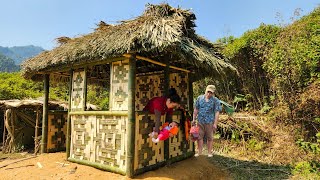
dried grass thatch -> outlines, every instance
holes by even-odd
[[[68,39],[52,50],[44,52],[37,56],[27,60],[22,65],[23,76],[27,78],[32,78],[47,71],[55,71],[64,67],[70,67],[76,64],[86,63],[86,64],[121,56],[126,53],[134,53],[141,56],[147,57],[160,62],[165,62],[169,59],[169,64],[179,67],[187,69],[195,73],[198,78],[213,75],[223,74],[227,69],[235,71],[234,67],[225,61],[219,52],[219,45],[214,44],[203,38],[195,34],[195,15],[190,11],[172,7],[167,4],[154,5],[148,4],[144,13],[140,16],[132,20],[122,21],[117,25],[109,25],[103,22],[100,22],[94,32],[77,38]]]

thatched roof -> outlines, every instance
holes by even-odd
[[[160,62],[164,62],[169,59],[169,64],[182,68],[187,69],[197,74],[197,77],[202,77],[224,73],[226,69],[235,70],[232,66],[225,61],[219,52],[220,46],[212,43],[205,39],[195,34],[195,15],[190,11],[172,7],[167,4],[153,5],[148,4],[144,13],[140,16],[132,20],[122,21],[116,25],[109,25],[104,22],[100,22],[94,32],[80,37],[72,38],[65,37],[57,38],[61,45],[52,50],[44,52],[33,58],[26,60],[22,65],[23,76],[27,78],[33,78],[48,71],[54,71],[66,67],[70,67],[78,64],[95,62],[121,56],[126,53],[133,53],[137,55],[146,57]]]

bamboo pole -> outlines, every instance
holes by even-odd
[[[67,158],[66,156],[67,160],[70,156],[70,152],[71,138],[71,114],[70,116],[71,110],[71,101],[72,103],[71,99],[72,97],[73,75],[73,69],[70,69],[70,74],[69,91],[69,97],[68,110],[67,123],[67,127],[66,144],[66,150]]]
[[[3,125],[3,141],[2,145],[3,143],[2,148],[3,153],[4,151],[5,144],[6,138],[5,139],[6,136],[6,128],[5,124],[6,114],[6,110],[4,110],[4,114]]]
[[[83,111],[86,111],[86,107],[87,95],[87,67],[85,67],[84,70],[84,84],[83,99]]]
[[[135,84],[136,80],[135,76],[136,72],[136,61],[135,56],[132,55],[129,59],[129,75],[128,90],[129,88],[128,95],[128,110],[127,131],[127,148],[126,169],[126,175],[129,177],[133,177],[134,173],[134,161],[135,141]]]
[[[140,56],[136,56],[136,59],[142,60],[155,64],[162,66],[164,66],[165,68],[166,64],[164,63],[162,63],[148,58]],[[172,69],[178,70],[180,71],[187,72],[189,73],[190,71],[185,69],[174,66],[168,66]],[[126,57],[130,57],[132,55],[128,54],[125,54],[122,56]]]
[[[12,132],[12,138],[11,136],[12,140],[12,142],[11,140],[13,147],[12,146],[13,151],[11,152],[15,152],[15,146],[16,148],[15,143],[15,121],[16,117],[15,119],[16,115],[15,110],[13,107],[11,114],[11,118]]]
[[[189,95],[188,99],[189,97],[188,107],[189,105],[188,109],[191,115],[191,117],[193,117],[192,113],[193,114],[194,107],[193,106],[193,80],[192,75],[191,77],[189,73],[188,80]],[[192,142],[193,148],[192,146],[192,151],[195,152],[195,144],[196,143]]]
[[[71,112],[68,114],[73,115],[87,115],[85,116],[94,115],[104,115],[119,116],[128,116],[128,111],[74,111],[76,112]]]
[[[44,94],[43,111],[42,127],[42,131],[41,148],[41,153],[43,153],[47,152],[47,146],[48,128],[48,108],[49,90],[49,74],[45,74],[44,77]]]
[[[166,65],[164,71],[164,87],[165,95],[167,96],[169,91],[170,85],[170,67],[169,62],[170,61],[166,60]],[[164,159],[167,160],[169,159],[169,140],[170,138],[164,141]],[[168,114],[166,114],[165,122],[166,121],[167,121]]]
[[[65,71],[66,73],[69,69],[70,71],[70,68],[75,69],[81,68],[87,66],[95,66],[100,65],[107,64],[112,62],[125,60],[125,57],[121,57],[123,56],[119,57],[104,59],[98,59],[87,61],[83,63],[71,64],[73,65],[63,68],[52,68],[47,70],[43,72],[35,73],[38,74],[43,74],[41,75],[56,73],[58,69],[61,72]]]
[[[38,147],[37,149],[38,139],[38,129],[39,115],[39,109],[37,106],[36,113],[36,121],[35,130],[34,145],[34,153],[36,156],[37,152]]]
[[[95,168],[104,170],[120,174],[125,175],[126,173],[126,172],[118,167],[116,167],[108,165],[98,163],[89,161],[87,160],[81,160],[73,158],[68,158],[68,162],[69,161],[76,163],[85,165],[95,167]]]

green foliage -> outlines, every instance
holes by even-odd
[[[69,85],[66,83],[50,83],[49,94],[49,98],[50,100],[63,101],[68,102],[69,96],[69,92],[68,94],[69,89]]]
[[[265,146],[265,142],[257,140],[258,139],[253,138],[248,141],[248,145],[247,147],[252,150],[257,151],[262,150]]]
[[[303,140],[305,139],[298,139],[296,142],[296,144],[300,146],[303,149],[311,152],[316,154],[320,154],[320,133],[317,133],[316,136],[316,140],[315,144],[314,142],[308,142]]]
[[[109,108],[109,93],[108,89],[100,86],[90,85],[89,85],[87,89],[88,89],[87,102],[91,104],[96,105],[102,110],[108,110]]]
[[[20,75],[20,73],[0,73],[0,100],[13,99],[36,98],[42,96],[42,91],[43,87],[41,83],[34,83],[34,82],[23,79]]]
[[[268,73],[268,75],[271,79],[271,86],[277,94],[281,101],[286,102],[291,110],[295,109],[296,98],[297,94],[304,88],[311,84],[312,82],[320,77],[319,63],[320,53],[320,37],[319,33],[320,25],[320,8],[318,8],[309,15],[304,17],[298,21],[287,27],[280,33],[275,44],[267,55],[268,59],[263,66]]]
[[[319,179],[320,177],[320,170],[319,172],[320,167],[320,163],[318,162],[311,162],[304,161],[296,163],[296,164],[293,169],[292,172],[294,175],[298,175],[304,177],[306,179]]]
[[[252,95],[250,94],[243,95],[241,94],[237,94],[234,98],[233,102],[235,105],[235,109],[237,110],[242,109],[246,111],[251,110],[252,108],[252,104],[251,99],[252,101]],[[240,103],[240,108],[239,106]]]
[[[231,139],[232,143],[233,142],[239,143],[241,139],[240,140],[241,136],[240,138],[240,132],[237,130],[232,130]]]
[[[0,73],[0,100],[19,99],[30,99],[28,98],[36,99],[43,96],[43,83],[41,82],[32,82],[34,81],[24,79],[18,72],[16,73]],[[67,101],[68,99],[68,86],[65,84],[50,84],[50,89],[49,98],[50,100]]]
[[[269,25],[261,24],[259,28],[244,33],[244,35],[237,39],[233,39],[229,41],[230,43],[226,44],[225,48],[223,52],[224,54],[237,69],[239,73],[239,77],[231,74],[226,80],[224,80],[237,87],[231,90],[236,90],[235,94],[239,93],[244,94],[251,94],[251,99],[247,102],[250,107],[246,108],[260,109],[264,106],[263,97],[269,97],[270,93],[269,80],[267,73],[262,67],[263,64],[266,60],[266,55],[274,45],[276,41],[278,35],[281,31],[281,28],[273,25]],[[232,93],[232,91],[227,93]]]

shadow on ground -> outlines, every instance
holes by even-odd
[[[218,155],[214,155],[212,158],[208,158],[209,162],[215,165],[219,165],[223,171],[228,171],[233,179],[237,180],[244,179],[244,180],[251,179],[288,179],[292,176],[290,167],[288,166],[276,165],[263,163],[255,161],[246,161],[235,159],[228,157]]]

